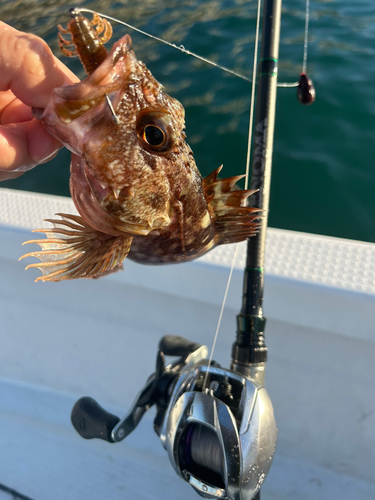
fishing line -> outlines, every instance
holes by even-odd
[[[286,88],[292,88],[297,87],[299,86],[299,82],[290,82],[292,83],[286,82],[278,82],[277,85],[277,87]]]
[[[307,59],[308,53],[308,49],[309,27],[309,17],[310,17],[309,13],[310,9],[310,0],[306,0],[305,21],[304,40],[303,59],[302,70],[302,74],[306,74]],[[277,87],[287,88],[298,87],[300,82],[294,82],[290,83],[284,82],[277,83]]]
[[[142,30],[122,21],[107,15],[88,9],[84,8],[80,8],[80,12],[88,12],[94,14],[98,14],[99,16],[118,23],[123,25],[153,39],[165,44],[182,52],[188,55],[190,55],[208,64],[216,67],[224,71],[240,78],[251,83],[252,79],[238,73],[218,64],[195,53],[188,50],[182,45],[179,46],[160,38],[150,34]]]
[[[249,189],[248,188],[249,178],[250,160],[253,129],[253,120],[255,104],[256,73],[258,61],[258,49],[259,43],[260,23],[261,1],[262,0],[258,0],[257,15],[256,29],[255,40],[254,53],[253,70],[252,87],[250,107],[249,127],[248,134],[247,157],[246,161],[245,182],[245,190]]]
[[[305,24],[304,42],[303,63],[302,69],[302,73],[306,73],[307,58],[308,50],[308,44],[309,24],[309,12],[310,0],[306,0]]]
[[[226,302],[228,292],[230,285],[233,272],[238,252],[239,245],[238,242],[235,246],[235,250],[231,265],[230,273],[229,274],[225,291],[220,312],[216,329],[212,347],[211,350],[206,372],[203,384],[202,391],[203,393],[206,386],[209,370],[211,365],[214,351],[219,331],[224,310]]]
[[[155,40],[165,44],[186,54],[196,58],[204,62],[232,75],[251,83],[254,79],[246,76],[222,66],[187,49],[182,45],[177,45],[155,36],[118,19],[102,13],[85,8],[78,8],[82,12],[87,12],[93,14],[98,14],[99,16],[125,26],[131,29]],[[297,81],[292,83],[277,83],[277,87],[297,87],[299,83]]]
[[[250,161],[253,130],[253,122],[255,103],[255,94],[258,59],[259,40],[260,28],[260,17],[262,0],[258,0],[257,13],[256,30],[255,34],[254,53],[253,65],[252,88],[250,106],[248,137],[247,156],[246,165],[245,190],[248,190],[249,177]],[[203,392],[206,386],[209,371],[212,361],[214,351],[221,323],[222,317],[226,302],[228,292],[231,281],[239,247],[239,243],[236,243],[235,250],[227,283],[217,325],[213,343],[207,367],[207,369],[203,385],[202,392]]]
[[[308,53],[308,49],[309,27],[309,20],[310,14],[309,16],[310,6],[310,0],[306,0],[305,21],[304,40],[303,59],[302,70],[302,74],[306,74],[307,59]],[[286,83],[286,82],[277,83],[277,87],[288,88],[297,87],[299,86],[299,82]]]

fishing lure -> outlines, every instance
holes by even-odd
[[[184,109],[180,102],[164,93],[161,86],[142,62],[137,60],[133,50],[130,36],[126,35],[115,43],[110,53],[103,59],[103,45],[110,35],[109,23],[102,21],[96,14],[91,22],[84,18],[77,9],[73,9],[67,31],[60,28],[59,39],[63,50],[67,56],[78,54],[89,76],[80,83],[55,89],[46,109],[33,109],[34,116],[41,120],[46,129],[72,151],[70,186],[71,195],[80,216],[60,214],[62,220],[49,220],[55,228],[36,230],[46,234],[46,239],[31,240],[25,243],[37,243],[41,250],[28,253],[22,257],[37,257],[41,262],[26,266],[39,268],[43,274],[36,280],[49,281],[95,277],[117,271],[125,257],[143,264],[160,264],[186,262],[201,256],[217,245],[242,241],[256,233],[259,209],[243,206],[245,201],[254,191],[237,189],[236,184],[244,175],[223,179],[217,178],[222,166],[203,180],[196,166],[192,151],[186,142]],[[71,41],[63,39],[62,33],[71,32]],[[66,48],[71,42],[76,48],[71,51]]]
[[[79,8],[74,8],[69,11],[72,18],[69,22],[66,29],[58,24],[58,38],[60,50],[66,57],[78,56],[87,74],[91,74],[105,59],[108,53],[104,46],[111,38],[113,33],[111,24],[105,19],[100,18],[96,12],[93,16],[91,22],[81,14]],[[70,40],[64,39],[63,34],[70,36]],[[70,51],[67,47],[71,47]]]

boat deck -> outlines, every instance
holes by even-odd
[[[40,226],[40,220],[71,209],[70,200],[0,189],[0,343],[0,500],[83,500],[164,499],[183,500],[199,498],[188,484],[177,477],[161,444],[152,427],[154,409],[150,410],[135,431],[121,443],[111,444],[97,440],[82,440],[70,425],[70,410],[79,396],[90,395],[119,416],[125,414],[136,394],[154,368],[158,341],[164,334],[178,334],[211,346],[229,269],[228,265],[233,247],[224,247],[195,262],[178,266],[150,267],[126,262],[124,272],[101,279],[58,283],[34,283],[38,270],[24,271],[25,263],[17,260],[22,253],[21,243],[30,237],[29,229]],[[265,314],[268,320],[266,338],[269,349],[266,384],[273,402],[279,435],[274,463],[262,489],[262,500],[375,500],[375,333],[375,298],[374,281],[375,245],[270,229],[266,281]],[[236,266],[214,358],[228,367],[230,347],[234,339],[235,317],[239,310],[244,250],[243,244]],[[361,276],[360,264],[366,270]]]

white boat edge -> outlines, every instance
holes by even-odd
[[[152,498],[194,499],[195,493],[175,475],[167,456],[152,429],[152,416],[148,415],[126,442],[114,445],[79,438],[68,422],[71,405],[80,395],[90,395],[124,413],[149,374],[153,371],[158,339],[165,334],[178,334],[211,345],[235,245],[220,247],[195,262],[173,266],[140,266],[128,261],[124,271],[102,279],[61,283],[34,283],[38,270],[23,271],[27,262],[17,260],[25,251],[21,243],[31,238],[30,230],[41,227],[41,221],[59,212],[73,213],[71,199],[0,188],[0,340],[0,483],[34,500]],[[269,228],[267,235],[266,277],[264,311],[267,318],[266,340],[269,350],[266,383],[274,405],[279,431],[279,441],[273,467],[262,489],[262,499],[346,500],[375,498],[375,403],[373,382],[375,378],[375,244]],[[245,244],[240,244],[215,358],[226,367],[229,363],[230,347],[235,335],[235,316],[240,308]]]

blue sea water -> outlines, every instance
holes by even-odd
[[[373,0],[311,0],[310,33],[307,73],[314,81],[318,98],[312,106],[306,107],[297,102],[295,89],[278,89],[269,225],[275,227],[375,242],[375,170],[372,165],[375,154],[375,63],[375,4]],[[224,163],[223,175],[227,176],[244,173],[246,154],[251,84],[121,26],[115,26],[114,40],[128,32],[132,35],[135,52],[165,87],[166,91],[181,101],[186,109],[186,125],[187,139],[193,150],[198,167],[204,176]],[[246,75],[251,77],[255,32],[256,2],[247,0],[144,0],[140,2],[122,1],[110,2],[84,1],[80,5],[118,18]],[[59,0],[9,2],[0,0],[0,19],[19,29],[41,35],[60,58],[56,37],[56,25],[68,21],[67,9],[76,5]],[[279,70],[279,81],[296,82],[302,67],[305,5],[304,0],[283,0]],[[38,167],[16,180],[5,182],[1,186],[68,196],[69,153],[64,149],[52,162]],[[80,77],[85,76],[78,60],[61,57]]]

